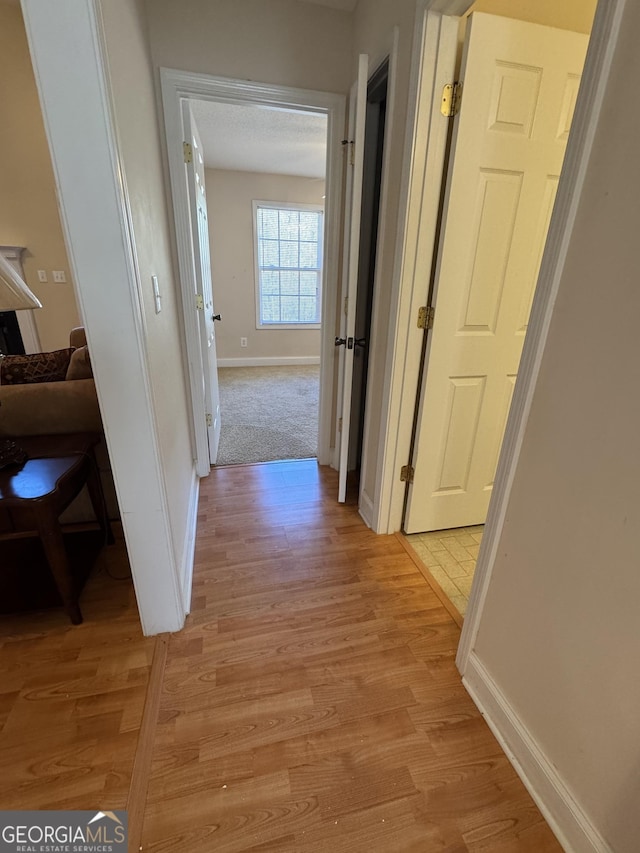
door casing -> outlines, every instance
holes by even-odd
[[[327,159],[325,213],[325,237],[322,306],[322,324],[318,446],[318,460],[320,464],[330,464],[333,460],[330,448],[332,429],[331,416],[333,385],[322,377],[332,377],[334,352],[333,337],[336,320],[336,311],[340,230],[340,197],[343,163],[341,140],[343,135],[346,98],[342,95],[232,79],[165,68],[160,70],[165,129],[165,139],[172,195],[185,336],[185,342],[192,407],[192,441],[198,476],[206,476],[210,472],[202,383],[202,366],[197,319],[191,305],[195,289],[187,191],[183,176],[182,129],[181,102],[186,99],[208,100],[239,104],[288,108],[327,114]]]
[[[364,345],[354,349],[354,367],[351,420],[349,442],[348,471],[359,470],[363,451],[367,380],[373,304],[375,295],[376,266],[378,242],[377,238],[382,184],[382,169],[386,123],[386,107],[389,77],[389,57],[371,73],[368,80],[365,128],[362,212],[360,233],[361,240],[355,312],[355,339],[364,338]]]

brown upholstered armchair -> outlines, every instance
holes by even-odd
[[[7,356],[0,364],[0,437],[91,432],[103,434],[102,422],[83,327],[71,331],[69,350],[30,356]],[[104,437],[95,450],[109,514],[112,519],[118,518],[118,507]],[[64,521],[82,521],[92,519],[93,515],[87,496],[82,492],[62,517]]]

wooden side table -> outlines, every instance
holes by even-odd
[[[10,530],[0,532],[0,540],[38,536],[41,540],[50,569],[65,609],[73,624],[81,624],[82,616],[78,602],[78,594],[70,567],[58,518],[86,484],[96,518],[108,542],[114,542],[105,507],[101,484],[92,449],[99,442],[99,435],[80,433],[66,435],[21,437],[15,440],[28,454],[28,461],[18,468],[14,466],[0,470],[0,510],[7,510],[11,523]]]

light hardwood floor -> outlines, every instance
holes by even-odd
[[[354,507],[336,504],[336,475],[307,461],[218,469],[202,484],[192,613],[184,631],[168,638],[165,673],[155,667],[151,683],[163,676],[157,714],[148,701],[140,738],[142,714],[152,652],[166,645],[142,638],[135,622],[130,587],[101,576],[91,582],[82,601],[86,624],[72,628],[54,611],[37,622],[21,616],[5,621],[1,652],[0,720],[1,808],[119,808],[127,802],[134,757],[138,777],[151,758],[150,778],[136,781],[129,805],[134,830],[130,849],[174,853],[185,851],[368,851],[550,853],[561,849],[464,689],[454,663],[460,630],[433,592],[397,537],[378,537],[365,528]]]
[[[559,846],[461,684],[454,662],[459,630],[396,537],[378,537],[365,527],[353,506],[341,507],[335,501],[337,484],[334,472],[318,469],[314,461],[215,470],[203,483],[192,614],[185,630],[170,641],[142,838],[143,850],[248,851],[482,851],[557,851]]]
[[[35,613],[0,617],[0,809],[95,809],[108,802],[110,809],[126,808],[155,641],[142,635],[122,537],[118,537],[115,545],[103,551],[80,599],[85,623],[74,627],[61,608]]]

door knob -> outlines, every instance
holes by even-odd
[[[336,347],[339,346],[346,346],[347,340],[346,342],[346,338],[342,338],[336,337],[334,342]]]
[[[355,338],[354,342],[356,347],[359,347],[364,348],[366,345],[366,339],[364,338]]]
[[[221,321],[221,315],[219,314],[214,314],[216,315],[212,315],[212,320],[215,321]]]

